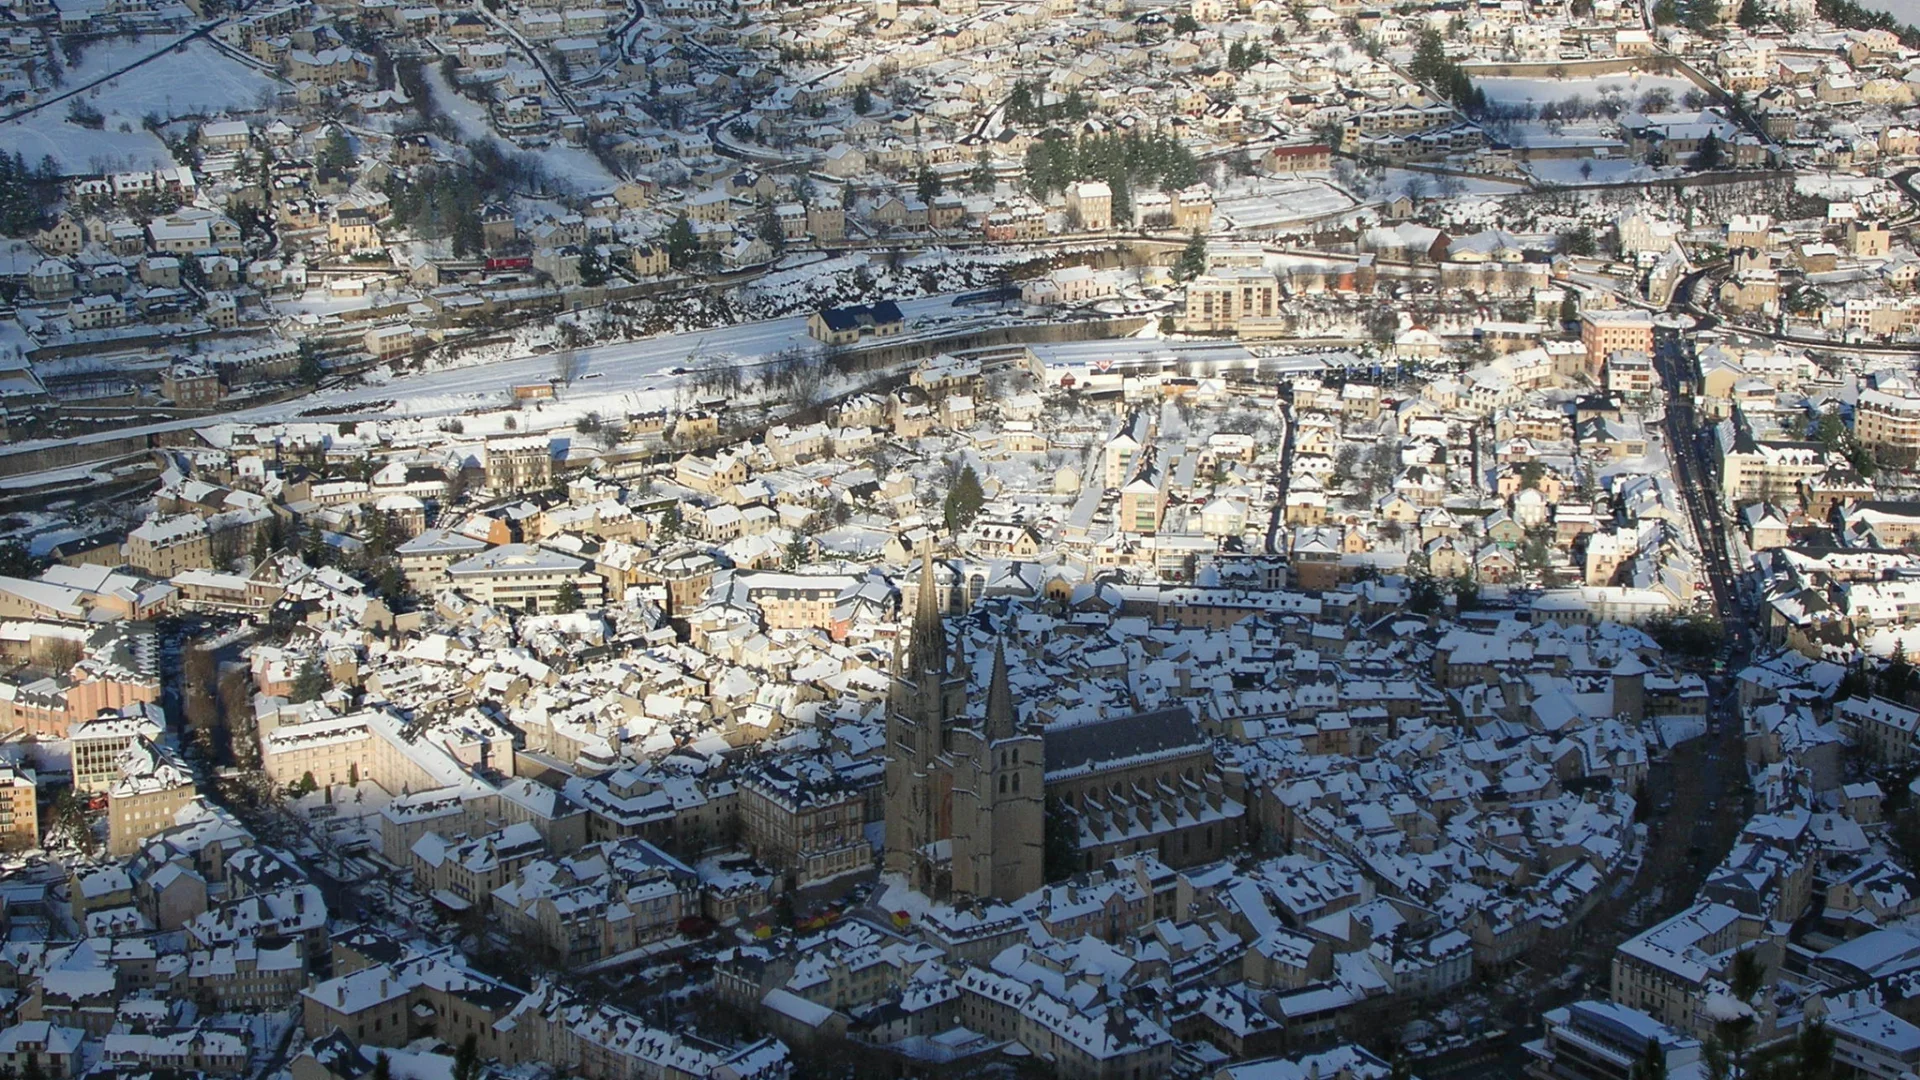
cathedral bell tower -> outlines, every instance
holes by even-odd
[[[966,670],[949,646],[940,609],[931,543],[922,543],[919,588],[904,649],[896,646],[888,702],[884,871],[905,874],[913,888],[935,895],[946,891],[953,828],[952,773],[948,760],[952,727],[965,714]]]

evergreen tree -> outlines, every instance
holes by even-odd
[[[315,700],[324,693],[328,685],[328,677],[317,656],[307,656],[297,671],[289,693],[290,700],[294,703],[303,703]]]
[[[592,246],[582,250],[577,267],[581,285],[588,287],[598,287],[605,284],[610,275],[610,270],[606,262]]]
[[[476,1036],[470,1032],[463,1041],[456,1055],[452,1074],[453,1080],[478,1080],[482,1072]]]
[[[317,343],[310,339],[302,339],[297,346],[298,363],[295,376],[302,382],[310,386],[317,385],[324,376],[325,370],[320,357]]]
[[[680,269],[689,265],[699,250],[699,242],[688,217],[683,213],[677,217],[667,231],[663,243],[667,251],[670,264],[673,268]]]
[[[1700,142],[1693,159],[1693,166],[1696,171],[1707,171],[1720,168],[1723,164],[1724,152],[1721,141],[1715,132],[1710,132]]]
[[[1008,120],[1017,124],[1027,124],[1033,121],[1034,100],[1032,88],[1024,81],[1016,80],[1010,92],[1005,111]]]
[[[1064,881],[1077,870],[1079,820],[1071,808],[1060,798],[1051,798],[1046,801],[1043,823],[1043,878],[1049,882]]]
[[[454,253],[461,257],[471,256],[485,250],[484,229],[477,211],[469,204],[456,209],[452,217],[451,241]]]
[[[978,476],[972,466],[968,465],[962,469],[950,488],[945,499],[944,518],[947,529],[951,532],[956,532],[967,527],[977,516],[985,501],[985,495]]]
[[[1904,702],[1912,686],[1914,678],[1914,670],[1906,655],[1903,643],[1896,641],[1896,650],[1880,674],[1881,694],[1894,700]]]
[[[1667,1080],[1666,1056],[1663,1048],[1658,1039],[1649,1039],[1639,1060],[1635,1062],[1630,1071],[1630,1080]]]
[[[757,224],[757,235],[767,246],[772,253],[779,254],[784,250],[786,243],[785,232],[773,208],[769,206],[763,209]]]
[[[1765,24],[1767,18],[1754,0],[1742,0],[1737,17],[1738,24],[1742,29],[1753,30]]]
[[[1796,1041],[1795,1056],[1798,1072],[1797,1080],[1832,1080],[1834,1062],[1835,1038],[1832,1032],[1823,1022],[1817,1021],[1803,1025]]]
[[[969,186],[977,193],[991,193],[994,189],[996,180],[991,158],[988,152],[983,149],[978,155],[969,179]]]
[[[349,141],[343,129],[336,124],[329,131],[316,155],[315,164],[317,170],[323,178],[341,177],[351,172],[355,162]]]
[[[942,180],[929,164],[922,163],[916,177],[916,192],[921,201],[929,203],[942,194],[943,188]]]
[[[1207,268],[1207,240],[1196,228],[1175,266],[1173,276],[1180,280],[1190,280],[1205,273]]]
[[[17,539],[10,538],[0,542],[0,575],[11,577],[29,579],[38,577],[44,568],[42,560],[34,558],[26,545]]]
[[[1743,1002],[1749,1002],[1764,988],[1765,968],[1754,949],[1743,949],[1736,952],[1730,975],[1730,987],[1736,998]]]
[[[577,584],[570,579],[562,584],[556,595],[555,602],[555,610],[563,614],[577,611],[583,606],[583,597]]]
[[[873,104],[871,91],[866,85],[862,84],[856,90],[853,101],[853,107],[856,114],[864,116],[872,110]]]

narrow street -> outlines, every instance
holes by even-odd
[[[1651,805],[1646,846],[1638,874],[1601,901],[1580,925],[1569,948],[1532,953],[1523,993],[1495,995],[1507,1036],[1415,1062],[1414,1073],[1429,1080],[1506,1080],[1521,1073],[1530,1061],[1523,1044],[1540,1036],[1540,1013],[1581,999],[1608,997],[1612,956],[1619,943],[1692,905],[1709,872],[1726,856],[1747,816],[1745,757],[1741,721],[1726,677],[1702,672],[1709,689],[1707,736],[1682,743],[1651,766],[1644,794]],[[1699,549],[1700,567],[1712,613],[1727,629],[1726,645],[1720,656],[1731,673],[1748,663],[1752,645],[1732,560],[1713,462],[1712,430],[1702,426],[1690,396],[1680,393],[1692,374],[1678,331],[1657,330],[1655,364],[1668,396],[1663,436],[1675,483],[1685,501]],[[1578,966],[1581,976],[1557,987],[1555,980]]]

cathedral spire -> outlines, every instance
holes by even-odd
[[[930,537],[923,539],[920,552],[921,564],[920,582],[907,651],[906,673],[909,677],[926,673],[945,674],[948,670],[948,644],[941,613],[937,600],[931,540]]]
[[[1008,738],[1014,734],[1017,718],[1010,683],[1003,639],[996,640],[993,666],[987,698],[987,735],[989,739]]]

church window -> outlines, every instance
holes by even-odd
[[[1005,795],[1008,791],[1008,779],[1007,775],[1003,773],[999,778],[999,792]]]

